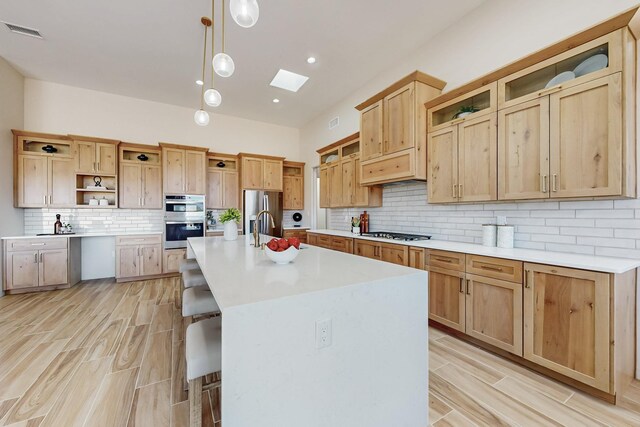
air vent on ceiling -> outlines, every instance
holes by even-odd
[[[5,22],[3,22],[8,28],[11,32],[28,36],[42,39],[43,38],[39,31],[34,29],[28,28]]]
[[[336,117],[331,120],[330,119],[329,125],[329,129],[333,129],[339,125],[339,117]]]

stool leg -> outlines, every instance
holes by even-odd
[[[189,394],[190,417],[190,427],[201,427],[202,423],[202,376],[193,380],[189,381],[189,389],[188,396]]]

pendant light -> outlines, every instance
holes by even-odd
[[[215,73],[212,69],[211,74],[211,87],[204,92],[204,100],[206,104],[212,107],[217,107],[221,104],[222,98],[220,93],[214,87],[214,79]],[[212,28],[211,39],[211,44],[212,58],[216,57],[214,54],[215,48],[215,28]],[[212,21],[215,22],[215,0],[212,0]]]
[[[234,74],[235,66],[233,60],[230,56],[225,53],[225,0],[222,0],[222,52],[215,55],[213,58],[212,64],[215,72],[222,77],[229,77]]]
[[[195,113],[194,118],[196,124],[200,126],[204,126],[208,125],[209,121],[209,115],[204,109],[204,83],[201,89],[200,105],[200,109]],[[203,83],[205,79],[205,66],[206,62],[207,42],[208,29],[212,22],[209,18],[203,17],[201,19],[202,24],[205,26],[204,47],[203,57],[202,76]]]
[[[233,19],[238,25],[244,28],[249,28],[255,25],[259,16],[259,8],[257,0],[230,0],[230,12]]]

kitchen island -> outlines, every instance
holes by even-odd
[[[303,245],[297,258],[289,265],[276,265],[269,260],[264,251],[252,247],[252,236],[241,236],[237,241],[226,241],[219,237],[189,238],[189,245],[222,311],[222,418],[226,427],[254,425],[303,426],[428,426],[428,368],[427,277],[426,272],[320,248]],[[322,330],[328,331],[328,337],[322,338]]]

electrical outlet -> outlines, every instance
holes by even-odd
[[[330,317],[329,319],[317,320],[316,323],[316,348],[323,348],[331,346],[332,340],[332,323]]]

